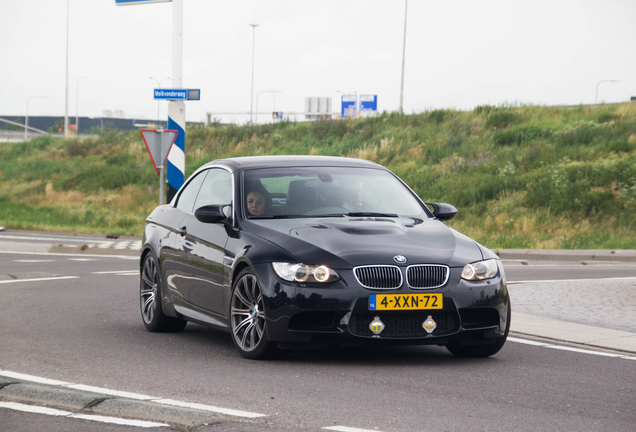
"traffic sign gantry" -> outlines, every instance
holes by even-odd
[[[178,130],[169,130],[139,129],[156,171],[160,178],[159,181],[159,204],[163,205],[163,168],[166,163],[169,154],[178,134]]]

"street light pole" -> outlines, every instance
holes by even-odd
[[[81,77],[70,77],[75,79],[76,81],[76,117],[75,121],[76,131],[76,135],[79,135],[79,114],[78,116],[79,108],[79,82],[81,79],[88,78],[84,76]]]
[[[157,79],[153,77],[149,77],[149,79],[156,81],[159,89],[161,88],[161,84],[164,80],[169,79],[171,78],[169,77],[165,77],[160,80]],[[160,124],[160,100],[158,100],[157,103],[158,104],[157,111],[157,119]]]
[[[253,115],[253,100],[254,78],[254,63],[255,41],[255,28],[259,26],[258,24],[249,24],[253,29],[252,63],[251,87],[251,92],[250,113],[250,122],[254,122]],[[258,99],[258,94],[257,97]]]
[[[103,118],[89,117],[91,119],[99,119],[100,121],[100,133],[103,132]]]
[[[64,129],[64,133],[65,137],[69,138],[69,129],[68,106],[68,92],[69,70],[69,20],[70,0],[67,0],[67,17],[66,40],[66,61],[65,84],[65,108]]]
[[[600,81],[599,81],[596,87],[596,91],[595,104],[599,103],[598,102],[598,88],[601,83],[606,82],[621,82],[617,80],[602,80]]]
[[[403,47],[402,64],[401,79],[400,100],[399,109],[399,113],[403,115],[403,105],[404,83],[405,59],[406,34],[407,22],[407,14],[408,0],[405,0],[405,13],[404,26]]]
[[[36,98],[46,98],[46,96],[31,96],[27,98],[25,114],[25,123],[24,134],[24,138],[25,142],[27,140],[28,122],[28,109],[29,99]]]

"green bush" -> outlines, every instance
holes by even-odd
[[[517,145],[537,140],[549,139],[553,133],[550,129],[541,128],[534,126],[520,126],[497,132],[493,136],[493,143],[497,146],[502,146]]]
[[[520,118],[518,114],[509,110],[496,110],[488,115],[486,123],[486,127],[497,129],[502,129],[508,127],[508,125],[519,122]]]

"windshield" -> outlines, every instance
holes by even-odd
[[[325,167],[313,168],[272,168],[244,171],[243,193],[244,213],[247,218],[333,217],[352,216],[382,216],[386,217],[409,216],[423,218],[427,217],[421,205],[405,186],[389,172],[381,170],[361,168]]]

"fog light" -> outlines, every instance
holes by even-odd
[[[384,330],[385,326],[378,316],[377,315],[371,323],[370,323],[369,327],[372,332],[377,335],[381,333]]]

